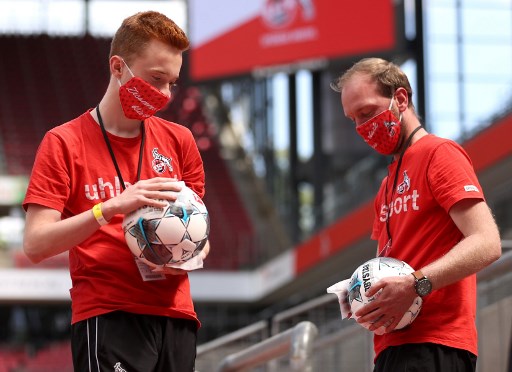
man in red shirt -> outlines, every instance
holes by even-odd
[[[175,194],[163,191],[179,191],[181,180],[199,196],[204,197],[204,176],[203,163],[191,132],[183,126],[152,116],[166,106],[172,96],[172,88],[179,76],[182,63],[182,53],[190,46],[186,34],[171,20],[158,12],[143,12],[125,19],[113,38],[109,59],[110,79],[106,92],[97,107],[66,123],[50,130],[40,144],[23,205],[27,213],[24,241],[25,254],[35,263],[69,250],[72,306],[72,350],[75,370],[100,371],[122,370],[146,372],[153,371],[194,371],[196,336],[199,323],[192,302],[187,272],[178,268],[166,268],[164,273],[155,273],[135,258],[127,246],[121,225],[125,214],[145,205],[165,207],[163,200],[175,200]],[[208,244],[201,253],[204,259],[209,249]]]
[[[413,275],[385,278],[373,285],[366,295],[372,296],[381,291],[376,299],[356,312],[359,323],[372,322],[371,332],[384,325],[387,333],[374,336],[375,371],[422,371],[426,372],[475,371],[477,352],[476,307],[476,273],[500,257],[501,247],[499,233],[467,153],[455,142],[429,134],[422,126],[412,103],[412,90],[406,75],[393,63],[377,58],[368,58],[358,62],[340,77],[332,87],[341,94],[341,102],[345,116],[355,123],[355,129],[368,144],[381,154],[393,157],[375,200],[375,217],[372,236],[378,242],[377,255],[393,257],[406,262],[417,270]],[[404,329],[392,331],[418,295],[423,298],[423,308],[414,322]]]

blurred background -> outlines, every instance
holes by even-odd
[[[318,329],[313,371],[371,370],[371,339],[350,321],[340,322],[336,296],[324,294],[327,287],[350,276],[358,265],[375,254],[375,244],[369,239],[372,222],[372,201],[390,160],[374,153],[355,132],[352,125],[343,115],[339,96],[328,85],[361,57],[374,56],[391,59],[406,71],[413,85],[415,106],[429,132],[455,140],[468,151],[502,233],[504,256],[492,267],[479,274],[479,371],[506,371],[508,367],[512,317],[511,261],[512,219],[512,0],[243,0],[162,0],[158,1],[78,0],[0,0],[0,371],[71,371],[69,340],[70,321],[69,278],[67,253],[33,266],[22,252],[24,213],[21,206],[38,144],[46,131],[77,116],[98,104],[108,85],[108,54],[112,35],[125,17],[139,11],[158,10],[171,18],[188,33],[192,47],[185,53],[177,97],[161,116],[191,128],[203,158],[206,174],[206,202],[211,218],[211,252],[204,269],[190,274],[194,299],[203,326],[199,332],[198,371],[212,371],[228,355],[275,335],[304,320],[313,321]],[[260,370],[286,370],[282,361]]]

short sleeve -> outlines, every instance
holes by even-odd
[[[183,142],[183,156],[184,162],[183,175],[182,177],[188,187],[192,189],[199,197],[203,198],[205,194],[205,176],[203,162],[192,133],[187,129],[187,134],[188,134]]]
[[[462,147],[452,141],[442,143],[434,150],[429,162],[427,177],[433,196],[447,213],[455,203],[464,199],[480,199],[484,200],[483,192],[476,175],[469,157]]]
[[[43,139],[38,148],[27,191],[23,204],[23,208],[27,210],[28,204],[32,203],[41,205],[63,212],[65,204],[70,194],[70,180],[69,171],[66,164],[67,158],[67,153],[63,140],[49,131]]]

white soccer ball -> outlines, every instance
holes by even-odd
[[[374,284],[382,278],[392,276],[409,275],[413,273],[414,269],[406,263],[400,260],[389,257],[378,257],[369,260],[357,268],[351,277],[348,288],[348,299],[354,319],[358,318],[353,314],[366,304],[372,301],[378,296],[380,292],[371,297],[366,297],[365,292]],[[418,296],[408,310],[404,315],[394,330],[402,329],[412,323],[420,312],[422,305],[422,298]],[[385,327],[381,327],[373,332],[380,335],[385,332]],[[371,323],[361,324],[368,329]]]
[[[122,226],[127,244],[133,254],[147,264],[154,268],[172,264],[177,264],[187,261],[198,254],[204,247],[208,238],[210,227],[209,215],[206,206],[199,196],[189,188],[183,185],[174,202],[169,202],[165,208],[157,208],[149,206],[145,206],[125,215]]]

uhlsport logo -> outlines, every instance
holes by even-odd
[[[479,189],[474,185],[465,185],[464,188],[465,191],[468,192],[479,192]]]
[[[152,151],[153,159],[152,163],[152,167],[155,172],[159,174],[163,174],[166,170],[166,168],[169,168],[169,172],[173,171],[172,163],[171,165],[172,159],[169,157],[167,157],[159,153],[158,148],[154,148]]]
[[[103,177],[99,177],[97,183],[89,184],[84,185],[85,195],[88,200],[97,200],[101,199],[112,198],[121,194],[122,190],[121,185],[119,178],[115,175],[114,182],[105,181]],[[124,182],[124,186],[127,188],[132,184],[128,182]]]

